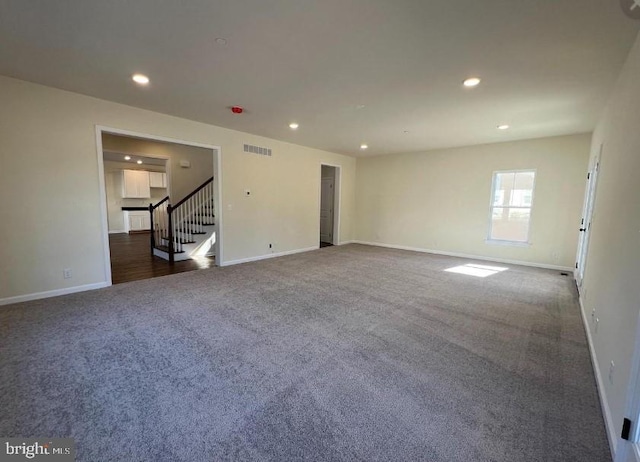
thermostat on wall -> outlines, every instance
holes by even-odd
[[[180,163],[180,167],[185,168],[190,168],[191,164],[190,165],[190,161],[186,160],[181,160]]]

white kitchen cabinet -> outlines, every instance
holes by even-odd
[[[138,170],[123,170],[123,179],[122,183],[123,187],[122,196],[124,198],[151,198],[150,187],[150,177],[148,171]]]
[[[124,211],[124,216],[125,232],[136,231],[150,231],[151,226],[150,219],[150,213],[147,211]]]
[[[162,172],[149,172],[150,188],[166,188],[167,186],[166,173]]]

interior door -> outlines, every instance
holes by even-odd
[[[576,280],[579,290],[582,285],[588,252],[588,245],[589,241],[596,195],[598,173],[600,166],[600,156],[602,152],[602,145],[601,145],[599,154],[595,156],[590,167],[590,170],[587,176],[587,184],[585,192],[585,198],[582,217],[579,230],[580,234],[579,240],[578,251],[576,261]]]
[[[334,199],[334,178],[323,178],[321,181],[321,193],[320,216],[320,241],[322,242],[333,243]]]

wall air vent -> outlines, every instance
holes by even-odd
[[[256,146],[254,145],[244,144],[244,152],[252,153],[260,155],[269,156],[273,155],[272,154],[272,150],[269,148]]]

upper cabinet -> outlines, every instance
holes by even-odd
[[[148,171],[138,170],[123,170],[123,179],[122,186],[123,184],[122,198],[151,198],[150,187],[150,176]]]
[[[149,179],[151,188],[167,188],[167,182],[166,173],[162,172],[149,172]]]

